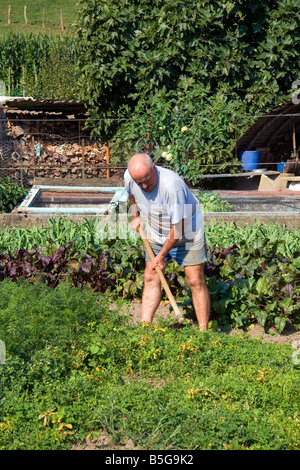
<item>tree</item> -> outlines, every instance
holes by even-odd
[[[158,133],[158,128],[163,126],[161,116],[167,113],[166,121],[177,117],[193,119],[196,111],[202,126],[205,119],[213,121],[216,96],[222,105],[223,132],[230,128],[230,143],[232,139],[232,126],[226,122],[226,106],[228,110],[227,120],[232,120],[239,112],[245,114],[261,112],[286,98],[299,69],[299,34],[296,26],[299,22],[300,16],[297,0],[246,2],[242,0],[151,0],[118,0],[88,1],[80,0],[79,5],[78,33],[80,48],[79,66],[82,95],[89,107],[92,118],[103,118],[94,128],[94,134],[103,139],[113,139],[130,134],[131,143],[149,131],[149,113],[155,129],[155,139],[161,146],[166,144],[166,132]],[[141,124],[136,126],[140,134],[132,135],[132,120]],[[195,152],[196,136],[194,132],[192,147]],[[202,149],[198,146],[195,154],[200,155]],[[224,148],[223,137],[219,147]]]

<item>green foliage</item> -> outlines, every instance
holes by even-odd
[[[22,96],[24,85],[26,96],[37,98],[45,98],[70,99],[76,97],[76,80],[75,65],[78,52],[76,40],[67,36],[54,36],[43,34],[33,34],[12,33],[0,37],[0,61],[1,65],[0,76],[0,80],[5,82],[7,94],[10,90],[10,96]]]
[[[115,135],[116,143],[112,148],[111,155],[113,160],[124,158],[138,151],[144,151],[151,153],[156,163],[166,165],[194,185],[201,186],[201,173],[236,173],[240,167],[239,161],[232,157],[237,127],[245,129],[246,125],[251,120],[237,117],[241,107],[238,97],[233,97],[224,90],[213,95],[201,85],[196,85],[189,92],[179,93],[177,97],[173,98],[161,93],[154,97],[146,97],[142,102],[143,109],[138,104],[130,121],[122,123]],[[144,139],[138,138],[144,135]]]
[[[25,80],[26,92],[28,96],[32,96],[36,98],[59,99],[76,99],[78,94],[77,77],[75,69],[76,57],[76,48],[75,43],[73,44],[64,40],[55,38],[51,40],[47,56],[42,57],[38,64],[38,73],[36,67],[28,71],[26,69]]]
[[[0,327],[2,342],[4,340],[8,353],[28,361],[35,351],[56,347],[60,349],[62,353],[71,346],[75,334],[79,335],[89,322],[99,319],[105,310],[104,305],[96,302],[97,296],[89,289],[83,290],[72,288],[69,283],[61,283],[55,291],[40,283],[30,285],[24,281],[17,284],[11,283],[1,283],[0,318]],[[80,304],[83,297],[84,305]],[[4,328],[9,324],[9,329]]]
[[[34,286],[23,282],[15,283],[5,281],[0,284],[0,336],[6,343],[6,363],[0,366],[0,397],[1,409],[0,430],[2,450],[39,450],[70,449],[72,442],[81,445],[88,436],[96,438],[103,433],[111,440],[110,447],[117,448],[132,439],[138,449],[182,450],[203,449],[230,450],[291,450],[299,448],[299,367],[293,363],[291,345],[272,344],[250,339],[243,335],[233,337],[210,331],[201,333],[193,326],[176,330],[167,328],[171,320],[160,321],[157,325],[130,324],[130,317],[126,315],[126,303],[115,298],[99,295],[63,284],[54,290],[40,284]]]
[[[203,165],[217,164],[213,172],[222,172],[226,167],[226,163],[237,163],[232,156],[235,138],[253,121],[243,116],[256,115],[288,98],[292,83],[296,79],[299,68],[299,37],[296,26],[299,21],[299,9],[297,0],[288,0],[276,3],[266,0],[249,5],[241,0],[218,2],[207,0],[200,2],[184,1],[179,0],[134,2],[110,0],[100,3],[81,0],[79,4],[78,36],[80,51],[78,66],[82,96],[89,105],[93,134],[103,140],[110,139],[117,142],[112,151],[116,159],[127,158],[133,151],[137,142],[144,143],[145,150],[151,150],[156,159],[170,146],[173,157],[168,164],[183,176],[195,183]],[[92,119],[102,118],[95,126]],[[182,127],[187,127],[186,133],[181,132]]]
[[[202,212],[230,212],[234,210],[234,207],[226,200],[221,197],[219,193],[216,193],[208,191],[202,191],[198,193],[195,192],[195,195],[199,202],[202,210]]]
[[[239,247],[234,246],[226,250],[216,250],[211,252],[211,260],[213,268],[208,280],[208,286],[211,293],[212,308],[214,312],[213,319],[217,319],[220,324],[228,324],[228,316],[238,327],[246,327],[257,322],[271,334],[280,334],[291,321],[296,326],[300,327],[299,251],[294,253],[292,259],[277,255],[278,243],[271,243],[269,239],[263,242],[258,242],[251,248],[244,240]],[[208,273],[211,266],[208,265]]]
[[[12,183],[9,177],[5,179],[0,179],[0,212],[11,212],[16,206],[20,204],[26,195],[28,190],[21,185],[17,183]]]
[[[89,249],[112,249],[121,254],[129,249],[133,251],[142,245],[139,235],[128,227],[125,223],[121,221],[112,226],[104,225],[101,218],[86,219],[81,222],[77,222],[60,217],[50,217],[45,226],[36,226],[29,228],[8,227],[0,229],[0,249],[2,253],[23,249],[31,250],[35,247],[39,248],[46,255],[51,255],[61,246],[70,242],[75,242],[77,249],[84,253]],[[259,220],[255,224],[238,226],[235,222],[223,224],[213,220],[205,226],[205,230],[208,247],[212,250],[217,248],[224,249],[234,244],[245,244],[252,247],[259,243],[269,243],[272,247],[276,244],[277,254],[284,257],[292,258],[293,254],[299,249],[300,241],[300,230],[290,230],[285,226],[275,222],[262,224]],[[212,199],[218,203],[219,197],[209,196],[210,201]],[[201,193],[206,196],[207,192]]]
[[[211,320],[222,326],[231,325],[246,328],[257,322],[272,334],[280,334],[288,324],[300,329],[299,278],[299,251],[300,235],[299,231],[289,231],[284,227],[275,224],[238,227],[234,224],[219,225],[213,222],[206,227],[209,256],[205,269],[211,298]],[[0,279],[10,278],[17,281],[22,277],[33,283],[41,278],[50,286],[55,287],[68,278],[74,286],[88,286],[99,292],[113,292],[117,295],[129,299],[141,297],[143,288],[144,248],[139,236],[134,231],[127,233],[127,226],[120,225],[118,229],[99,226],[97,219],[79,224],[59,218],[50,220],[50,226],[39,229],[13,229],[3,230],[0,234],[0,248],[4,253],[0,254]],[[185,283],[183,268],[173,262],[166,268],[166,276],[171,289],[182,304],[187,314],[194,316],[190,292]],[[217,198],[207,203],[220,204]]]

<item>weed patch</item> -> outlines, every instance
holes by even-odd
[[[223,333],[201,332],[195,327],[188,327],[177,330],[168,329],[165,319],[154,325],[130,325],[128,316],[119,314],[125,299],[117,299],[63,282],[54,290],[41,283],[12,282],[5,279],[0,285],[0,338],[5,341],[7,354],[6,363],[0,366],[0,437],[2,449],[69,449],[74,442],[81,442],[91,435],[96,437],[105,431],[113,447],[122,446],[130,439],[138,449],[269,449],[284,450],[297,449],[299,441],[299,367],[293,363],[291,345],[262,343],[242,335],[231,337]],[[116,308],[109,308],[113,299]]]

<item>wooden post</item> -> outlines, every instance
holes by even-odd
[[[63,21],[63,12],[61,8],[61,20],[60,18],[61,26],[61,30],[63,31],[64,30]]]
[[[295,125],[295,121],[293,117],[292,121],[292,125],[293,139],[293,155],[295,159],[297,155],[296,146],[296,140]]]
[[[43,8],[43,21],[42,19],[43,28],[45,28],[45,8]]]
[[[110,162],[109,155],[109,147],[107,146],[105,147],[106,151],[106,162],[108,166]],[[110,177],[110,168],[107,168],[107,179],[111,178]]]
[[[82,150],[82,179],[84,179],[85,175],[85,157],[84,153],[85,153],[84,143],[84,139],[83,138],[81,142]]]
[[[11,24],[11,5],[9,5],[8,8],[8,24]]]
[[[24,6],[24,14],[25,24],[27,25],[28,24],[27,17],[27,11],[26,13],[27,8],[28,7]]]

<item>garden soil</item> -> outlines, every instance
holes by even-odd
[[[232,336],[239,334],[247,334],[249,337],[258,339],[263,342],[282,343],[293,343],[295,346],[300,347],[300,331],[296,331],[292,328],[288,328],[280,335],[273,335],[265,333],[264,328],[257,324],[256,324],[246,332],[241,329],[232,329],[229,331],[225,331],[223,332]],[[129,305],[124,311],[124,313],[128,313],[132,318],[133,323],[140,321],[141,315],[141,302],[137,301],[132,301]],[[170,312],[170,304],[167,302],[162,302],[159,307],[154,318],[153,324],[155,324],[159,318],[170,318],[171,324],[173,320],[175,325],[175,318],[174,321]]]

